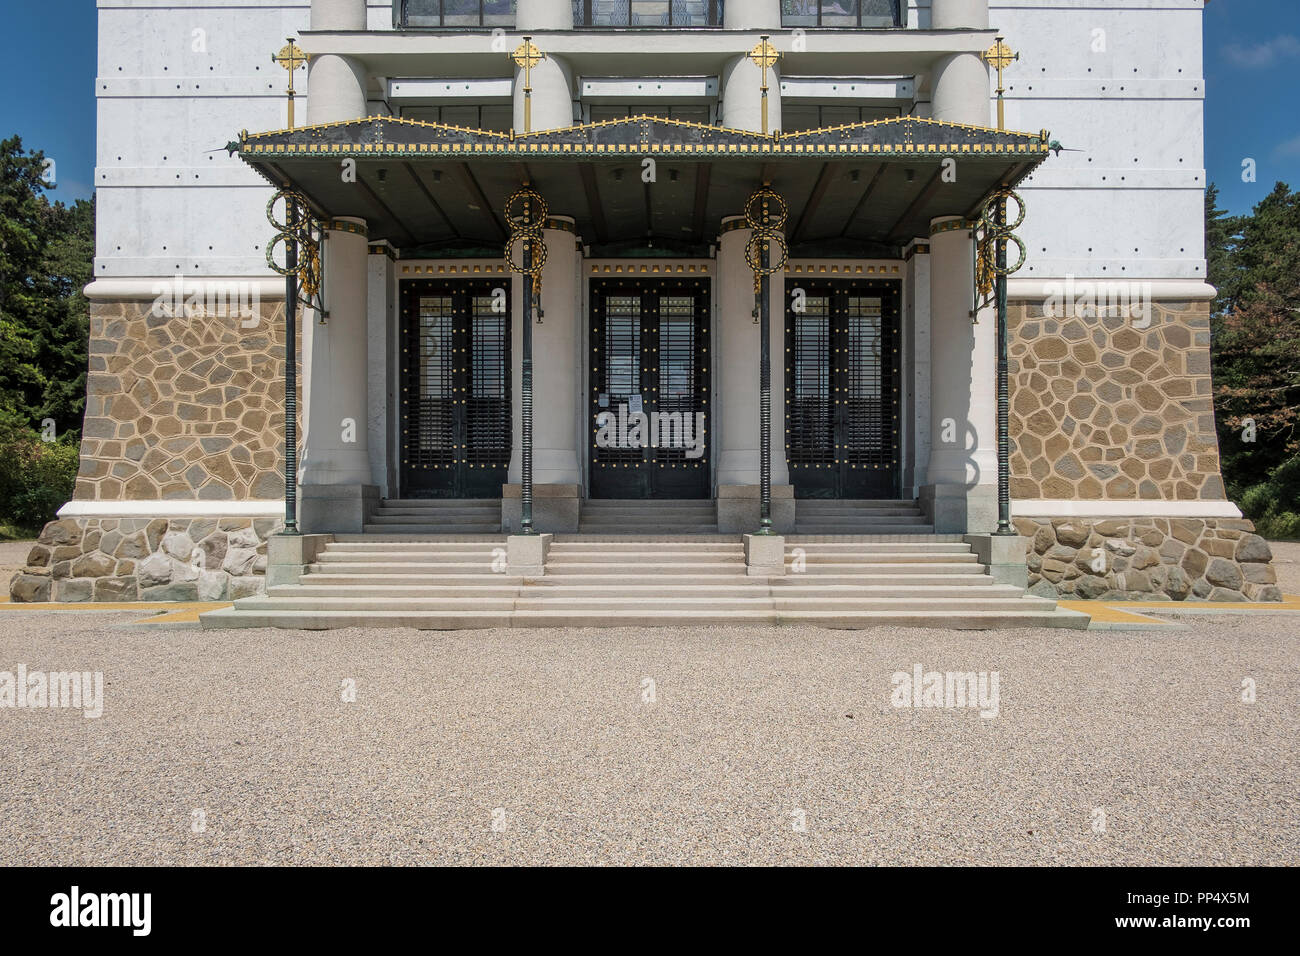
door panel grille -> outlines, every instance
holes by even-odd
[[[591,292],[592,328],[590,495],[599,498],[704,498],[709,496],[707,358],[709,289],[707,280],[593,280]]]
[[[500,497],[512,449],[509,284],[474,280],[418,281],[403,282],[401,294],[401,494],[411,497]]]
[[[899,479],[899,282],[886,280],[799,282],[787,281],[787,455],[796,497],[895,497]]]

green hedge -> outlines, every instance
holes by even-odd
[[[56,510],[72,497],[79,464],[79,447],[75,441],[44,442],[38,434],[30,430],[0,429],[0,524],[9,524],[21,529],[35,531],[56,517]]]
[[[1253,521],[1259,534],[1269,539],[1300,539],[1300,456],[1285,462],[1273,471],[1266,481],[1251,486],[1235,496],[1245,516]]]

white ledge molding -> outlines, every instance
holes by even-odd
[[[85,287],[84,294],[90,300],[153,300],[164,294],[172,296],[177,288],[176,275],[159,277],[97,278]],[[250,291],[263,300],[283,300],[285,293],[285,280],[281,277],[247,276],[210,276],[186,275],[181,277],[182,294],[187,297],[193,293],[205,294],[209,287]]]
[[[190,517],[240,517],[259,518],[284,516],[285,502],[279,500],[222,501],[166,500],[114,501],[70,501],[57,511],[59,518]]]
[[[1194,501],[1108,500],[1087,501],[1058,499],[1026,499],[1011,501],[1012,516],[1039,518],[1086,517],[1108,518],[1127,517],[1220,518],[1237,519],[1243,517],[1240,509],[1230,501],[1198,500]]]
[[[1156,301],[1209,301],[1218,294],[1214,286],[1198,280],[1160,279],[1144,279],[1136,276],[1123,278],[1090,276],[1074,276],[1073,283],[1077,293],[1089,284],[1105,288],[1112,284],[1129,286],[1136,283],[1145,288],[1149,285],[1151,298]],[[1044,300],[1050,295],[1063,295],[1067,278],[1008,278],[1008,299],[1015,300]]]

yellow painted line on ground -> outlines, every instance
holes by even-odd
[[[1121,606],[1135,608],[1172,611],[1223,610],[1260,611],[1300,611],[1300,595],[1283,595],[1283,601],[1260,603],[1190,601],[1168,602],[1122,602]]]
[[[141,619],[134,623],[148,623],[152,624],[159,623],[167,624],[182,623],[198,623],[200,614],[212,610],[231,607],[230,603],[207,605],[194,605],[185,609]]]
[[[142,612],[147,611],[188,612],[200,613],[230,606],[230,602],[75,602],[15,603],[6,601],[0,610],[27,611],[127,611]]]
[[[1124,610],[1112,604],[1090,601],[1058,601],[1058,606],[1070,610],[1088,614],[1095,623],[1108,624],[1138,624],[1154,626],[1170,626],[1171,622],[1157,618]]]

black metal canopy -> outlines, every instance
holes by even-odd
[[[666,251],[709,244],[725,217],[741,214],[748,195],[765,180],[790,203],[787,228],[792,254],[894,255],[911,238],[928,236],[930,219],[950,215],[974,217],[995,187],[1016,185],[1048,156],[1049,133],[1026,134],[915,118],[897,118],[772,136],[658,117],[640,116],[524,134],[492,132],[382,116],[252,135],[246,132],[230,148],[277,187],[291,187],[304,195],[320,217],[356,216],[367,220],[371,240],[387,240],[407,253],[500,248],[508,233],[501,213],[509,196],[525,181],[546,198],[552,214],[574,217],[581,240],[599,250],[651,245]],[[355,182],[343,174],[343,160],[355,160]],[[646,182],[647,160],[653,160],[653,181]]]

